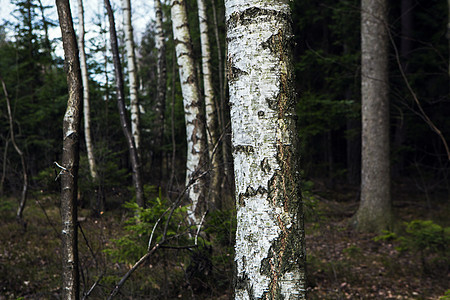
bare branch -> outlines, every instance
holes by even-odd
[[[431,129],[439,136],[442,141],[445,148],[448,160],[450,161],[450,150],[446,140],[443,135],[441,131],[436,127],[432,121],[425,112],[416,94],[412,88],[407,78],[403,68],[401,64],[398,50],[391,34],[390,30],[387,30],[391,43],[395,52],[396,61],[399,68],[399,70],[408,90],[413,98],[419,109],[421,114],[422,118]]]

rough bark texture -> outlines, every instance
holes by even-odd
[[[156,116],[154,125],[156,129],[155,146],[154,164],[157,174],[158,183],[160,183],[162,176],[162,165],[163,159],[162,155],[163,151],[162,150],[164,134],[164,122],[167,78],[166,61],[166,53],[165,38],[163,28],[163,17],[162,6],[160,0],[155,0],[156,22],[156,36],[157,60],[157,92],[155,106],[155,112]]]
[[[77,225],[77,183],[79,163],[79,146],[80,126],[82,106],[82,83],[76,38],[72,20],[69,1],[67,0],[56,0],[56,3],[59,19],[65,56],[65,69],[67,73],[68,92],[69,96],[66,110],[63,121],[63,148],[60,178],[61,178],[61,210],[62,224],[63,228],[61,237],[62,241],[62,257],[63,261],[62,272],[62,299],[79,299],[78,244]]]
[[[131,7],[130,0],[122,0],[124,30],[125,32],[125,39],[127,58],[127,62],[129,79],[130,99],[131,121],[131,130],[135,145],[139,154],[140,140],[140,130],[139,103],[138,99],[137,78],[137,70],[135,61],[135,50],[134,43],[133,30],[131,18]]]
[[[90,124],[90,113],[89,86],[88,73],[86,61],[85,46],[85,36],[84,15],[84,11],[83,4],[82,0],[78,0],[78,11],[79,25],[78,44],[80,55],[80,63],[82,79],[83,87],[83,103],[84,125],[84,131],[87,154],[90,172],[92,179],[95,180],[97,179],[96,165],[95,163],[93,147],[91,135]]]
[[[220,191],[220,163],[219,156],[216,150],[219,136],[216,103],[213,86],[211,66],[211,53],[208,32],[208,22],[206,8],[204,0],[197,0],[200,32],[202,59],[202,67],[204,91],[204,96],[206,119],[206,131],[208,152],[210,161],[210,197],[211,201],[218,209],[220,206],[220,201],[219,197]]]
[[[299,182],[295,104],[295,95],[293,87],[293,69],[291,57],[292,35],[291,27],[289,1],[235,0],[225,0],[228,47],[228,71],[232,129],[232,138],[236,189],[237,225],[235,253],[236,271],[235,299],[305,299],[305,271],[304,230],[301,195],[299,188]]]
[[[127,114],[124,102],[124,83],[120,58],[115,27],[114,17],[110,2],[109,0],[104,0],[108,16],[110,28],[110,35],[111,49],[113,56],[116,84],[117,101],[121,125],[124,134],[128,145],[130,158],[132,169],[132,174],[136,195],[136,202],[141,207],[145,207],[145,202],[140,171],[140,163],[133,137],[131,133],[126,114]]]
[[[205,152],[206,150],[206,144],[204,132],[204,118],[202,114],[200,96],[194,62],[192,48],[192,44],[188,24],[185,2],[184,0],[171,0],[171,7],[172,23],[179,74],[183,97],[187,142],[186,184],[190,183],[192,179],[200,175],[206,166]],[[187,192],[190,205],[188,209],[189,219],[192,224],[199,224],[200,216],[206,211],[205,194],[205,187],[204,176],[193,183]]]
[[[362,43],[361,74],[362,84],[361,88],[362,98],[362,161],[361,184],[361,198],[359,208],[354,218],[356,228],[362,231],[372,231],[377,232],[391,227],[393,219],[390,192],[390,168],[389,145],[389,109],[388,86],[388,43],[387,20],[387,5],[386,0],[363,0],[361,8],[361,39]]]

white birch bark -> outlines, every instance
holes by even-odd
[[[94,156],[93,145],[91,136],[90,123],[90,109],[89,88],[88,73],[86,61],[85,44],[85,34],[84,15],[84,11],[83,4],[82,0],[78,0],[78,10],[79,26],[78,41],[78,45],[80,56],[80,64],[82,80],[83,88],[83,103],[84,125],[85,143],[86,143],[88,162],[89,164],[90,174],[93,180],[96,180],[97,178],[96,166]]]
[[[171,0],[171,11],[173,32],[178,66],[184,106],[187,143],[186,183],[191,185],[187,192],[188,198],[191,204],[188,209],[188,216],[191,224],[198,224],[200,219],[201,214],[205,211],[204,191],[205,187],[202,176],[199,180],[191,181],[200,175],[205,167],[205,142],[203,118],[201,111],[200,95],[192,51],[192,46],[187,17],[185,2],[184,0]]]
[[[204,96],[206,119],[206,132],[208,152],[210,161],[210,171],[211,177],[210,186],[211,198],[216,205],[219,206],[218,192],[220,187],[219,176],[219,169],[220,165],[219,160],[219,156],[214,151],[218,142],[218,136],[217,113],[212,79],[211,62],[211,53],[208,35],[208,28],[206,7],[204,0],[197,0],[200,32],[202,60],[203,85],[204,87]]]
[[[236,276],[235,299],[305,299],[305,269],[304,236],[302,206],[299,184],[295,121],[295,94],[293,88],[293,71],[290,48],[292,35],[290,24],[290,14],[289,1],[241,0],[225,0],[226,12],[228,53],[227,57],[232,131],[232,138],[236,189],[237,221],[236,244],[235,248]]]
[[[361,194],[360,205],[354,219],[356,228],[362,231],[380,232],[385,229],[389,229],[392,224],[392,212],[390,191],[389,108],[388,73],[388,49],[387,0],[362,0],[361,5],[361,58],[362,134],[362,159],[361,182]]]
[[[140,142],[140,128],[139,105],[137,87],[137,70],[135,61],[135,50],[134,43],[133,30],[131,18],[131,7],[130,0],[122,0],[123,17],[123,21],[125,34],[125,40],[127,57],[127,61],[130,95],[131,124],[132,136],[138,152],[139,154]]]

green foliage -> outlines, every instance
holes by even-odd
[[[394,241],[398,243],[397,250],[401,252],[408,252],[419,255],[423,270],[428,271],[433,264],[439,264],[441,268],[448,270],[450,261],[450,227],[443,227],[430,220],[412,220],[414,221],[404,223],[404,234],[398,234],[388,231],[386,231],[381,235],[375,238],[374,241]]]
[[[8,199],[0,198],[0,212],[5,212],[13,210],[16,205],[11,201]]]
[[[450,227],[446,227],[444,228],[430,220],[423,221],[421,220],[414,220],[406,224],[406,232],[407,234],[404,238],[404,242],[405,248],[410,250],[417,251],[428,251],[434,253],[449,251],[450,239]]]
[[[127,234],[117,239],[112,240],[114,246],[104,251],[109,255],[117,262],[134,263],[147,252],[149,240],[153,230],[156,226],[153,236],[152,245],[162,240],[164,231],[164,228],[170,214],[166,212],[172,207],[168,200],[163,198],[160,193],[159,197],[154,198],[148,208],[141,208],[134,202],[128,202],[123,205],[130,213],[132,216],[125,222]],[[184,232],[186,228],[183,223],[185,217],[186,207],[177,207],[171,216],[168,225],[166,235],[166,239],[177,237],[177,242],[182,243],[187,240],[181,236],[177,236],[179,232]],[[145,186],[145,192],[148,193],[154,191],[154,187]],[[154,225],[160,220],[157,226]]]
[[[439,300],[450,300],[450,289],[448,289],[443,296],[439,297]]]
[[[352,245],[344,249],[343,250],[342,252],[348,256],[348,257],[353,258],[357,258],[362,253],[362,249],[359,247],[355,245]]]

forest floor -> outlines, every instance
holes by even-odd
[[[409,185],[396,184],[393,192],[394,208],[398,221],[397,239],[394,235],[385,234],[383,239],[376,239],[376,235],[355,232],[348,223],[357,208],[357,190],[349,187],[330,189],[316,180],[313,187],[306,195],[306,236],[308,265],[308,299],[439,299],[450,287],[448,236],[450,231],[440,234],[439,227],[450,227],[450,206],[447,194],[437,193],[426,195],[411,190]],[[27,223],[26,232],[15,220],[16,199],[0,199],[0,299],[60,299],[60,249],[58,196],[41,194],[30,198],[24,216]],[[215,214],[206,224],[211,242],[201,249],[192,251],[171,249],[161,249],[128,279],[117,299],[232,299],[233,256],[231,218],[229,214]],[[81,279],[82,291],[87,292],[95,283],[95,288],[88,299],[105,299],[116,283],[131,267],[133,261],[141,255],[136,245],[122,241],[122,245],[112,240],[131,233],[125,227],[130,214],[120,208],[120,199],[115,199],[117,205],[99,217],[93,217],[90,210],[80,208],[79,219],[82,229],[79,234],[79,245],[82,274]],[[414,231],[404,231],[405,223],[414,220],[434,220],[430,226]],[[423,243],[418,244],[411,236],[417,237],[416,231],[420,231]],[[126,250],[121,259],[115,251],[120,247]],[[144,233],[144,244],[148,241]]]

